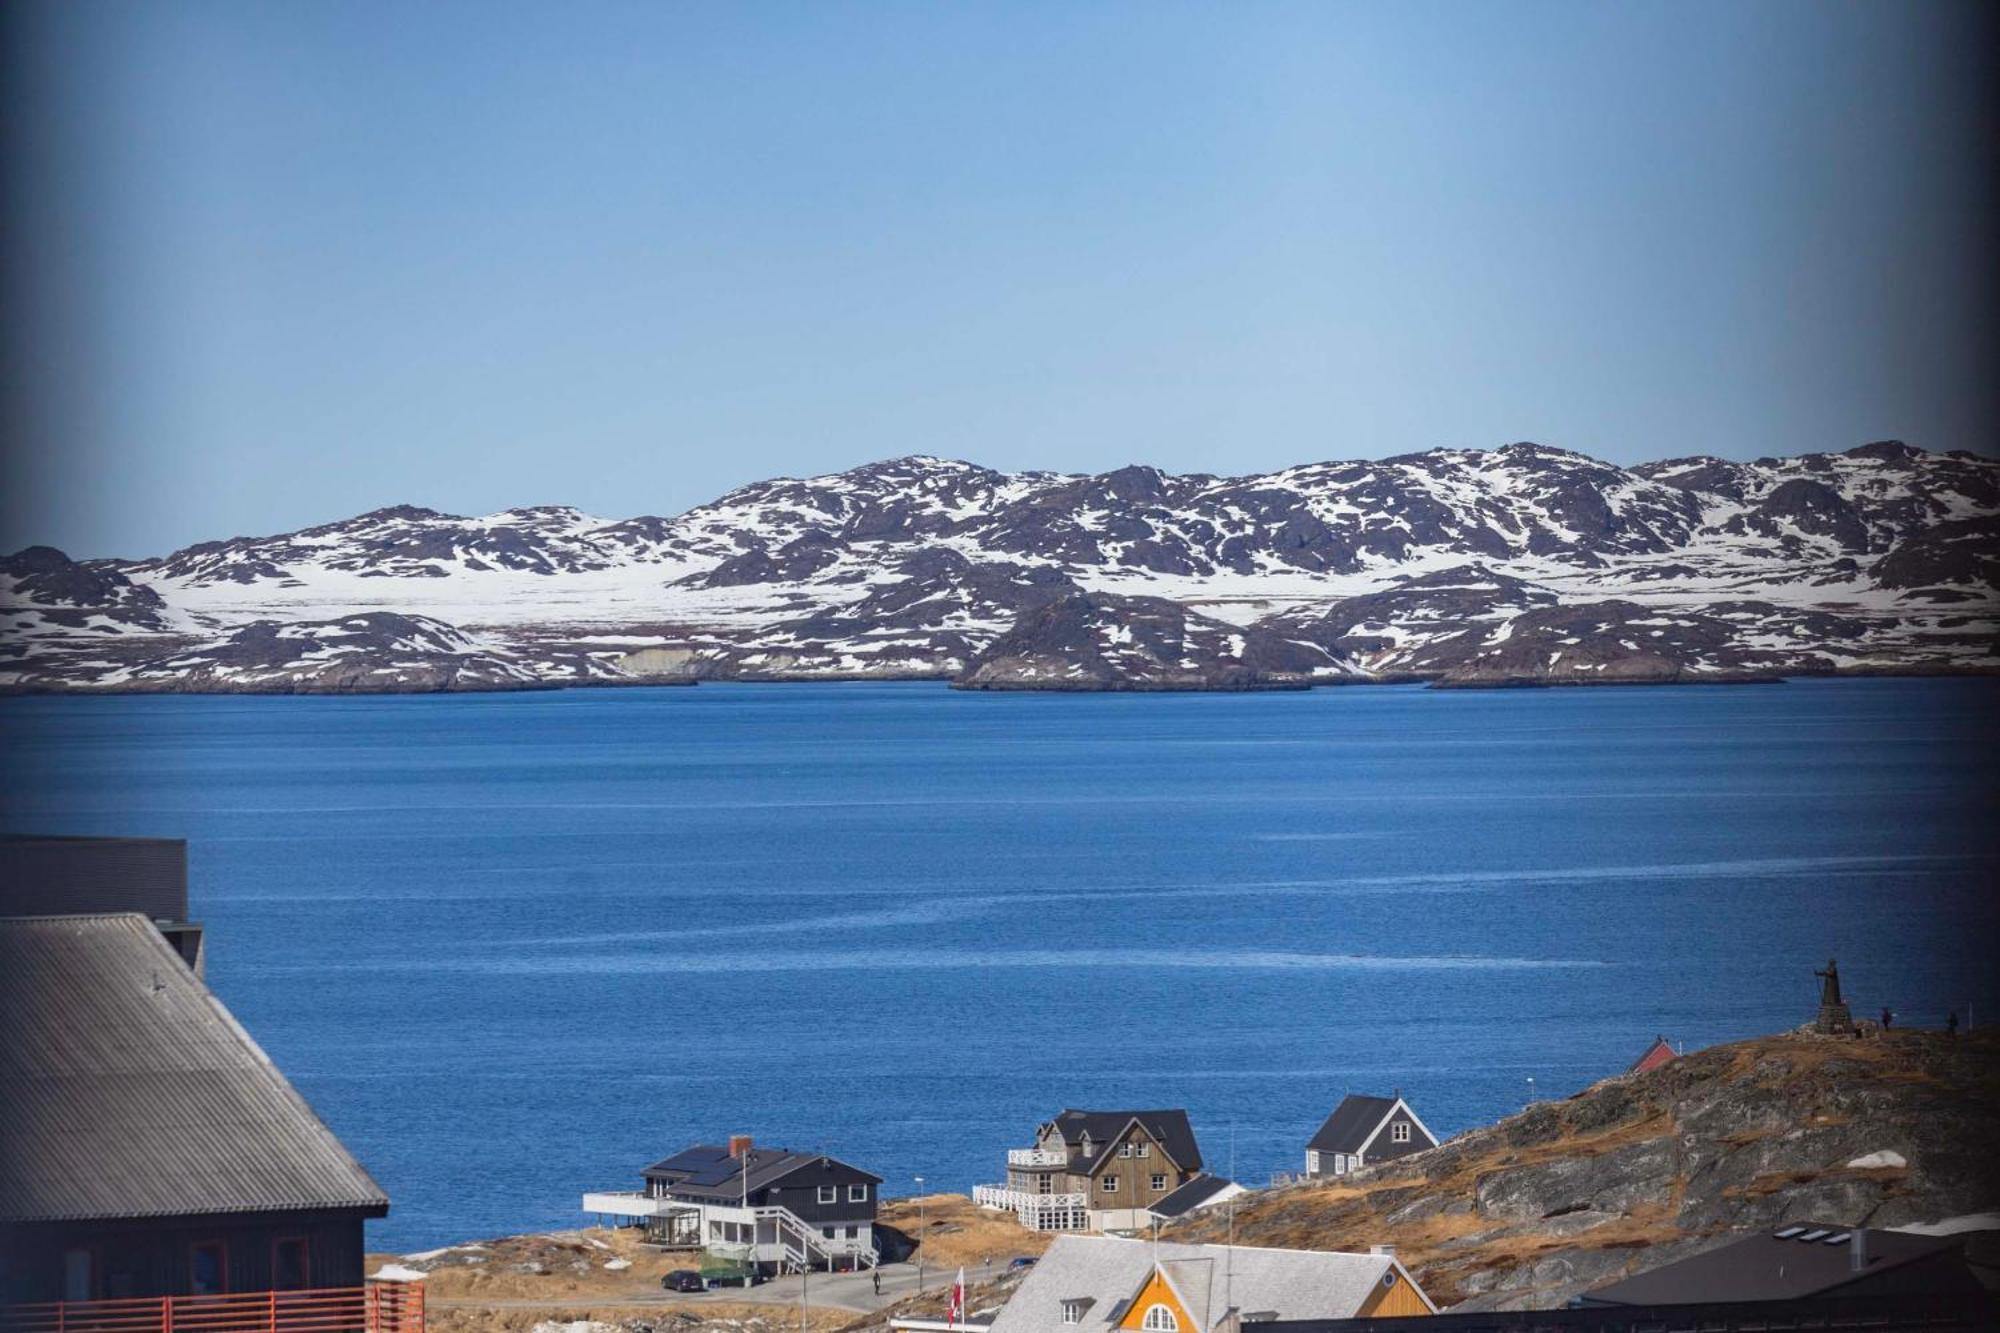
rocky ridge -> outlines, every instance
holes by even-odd
[[[1740,1231],[1804,1222],[1894,1228],[1995,1211],[2000,1202],[2000,1162],[1992,1151],[2000,1124],[2000,1033],[1982,1031],[1956,1040],[1921,1031],[1838,1039],[1799,1033],[1735,1043],[1686,1054],[1649,1073],[1618,1076],[1339,1183],[1313,1182],[1248,1193],[1237,1201],[1233,1225],[1240,1243],[1338,1250],[1390,1242],[1437,1303],[1462,1308],[1552,1308],[1585,1290],[1701,1251]],[[1169,1233],[1181,1239],[1218,1239],[1228,1222],[1208,1214]]]
[[[1723,681],[1830,672],[1994,672],[2000,665],[2000,461],[1885,442],[1837,453],[1741,462],[1698,456],[1628,468],[1534,444],[1311,465],[1253,477],[1176,476],[1137,466],[1095,476],[1003,472],[932,457],[900,458],[818,478],[760,481],[678,516],[604,520],[561,505],[469,518],[403,505],[276,536],[205,542],[154,559],[78,561],[43,546],[0,559],[0,688],[47,690],[457,689],[708,679],[949,679],[987,689],[1244,689],[1416,678],[1461,685]],[[355,616],[395,616],[380,634],[330,632]]]

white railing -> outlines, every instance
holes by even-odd
[[[1066,1153],[1062,1151],[1038,1148],[1010,1149],[1007,1155],[1008,1166],[1038,1168],[1050,1168],[1066,1166],[1068,1159]]]
[[[879,1262],[879,1250],[870,1241],[861,1238],[827,1237],[781,1204],[754,1209],[758,1218],[771,1220],[783,1257],[783,1262],[796,1268],[804,1268],[817,1255],[820,1261],[830,1264],[834,1258],[851,1258],[857,1267],[875,1267]]]
[[[592,1191],[582,1195],[582,1212],[633,1217],[650,1217],[660,1215],[674,1205],[672,1200],[654,1198],[640,1192],[628,1191]]]
[[[1083,1192],[1053,1193],[1036,1193],[991,1185],[974,1187],[973,1196],[975,1204],[1014,1212],[1023,1226],[1038,1231],[1083,1230],[1089,1228],[1088,1200]]]

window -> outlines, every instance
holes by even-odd
[[[1142,1141],[1137,1144],[1135,1148],[1135,1156],[1139,1158],[1148,1158],[1150,1155],[1150,1144]]]
[[[833,1239],[835,1236],[835,1228],[831,1226],[823,1226],[822,1231],[824,1239]]]
[[[196,1295],[220,1294],[226,1291],[226,1248],[222,1241],[195,1242],[190,1248],[190,1292]]]
[[[1102,1192],[1109,1193],[1117,1192],[1120,1183],[1116,1176],[1106,1176],[1101,1179]]]
[[[1165,1190],[1167,1179],[1166,1174],[1155,1173],[1150,1176],[1150,1189],[1156,1192]]]
[[[847,1197],[849,1202],[866,1202],[869,1196],[867,1184],[855,1184],[848,1187]]]
[[[1307,1154],[1307,1172],[1311,1175],[1319,1175],[1322,1170],[1320,1152],[1310,1149]]]
[[[1348,1157],[1344,1154],[1335,1154],[1333,1160],[1333,1168],[1336,1175],[1343,1174],[1347,1171]]]
[[[845,1228],[845,1238],[851,1240],[857,1238],[858,1232],[857,1226],[850,1225]]]
[[[67,1301],[90,1301],[95,1295],[93,1276],[95,1265],[95,1256],[92,1250],[79,1247],[66,1250],[63,1255],[63,1299]]]
[[[837,1186],[829,1185],[822,1185],[817,1188],[817,1202],[821,1204],[832,1204],[838,1202],[839,1191]]]
[[[1411,1128],[1408,1121],[1398,1121],[1391,1125],[1391,1140],[1395,1143],[1408,1143],[1411,1139]]]
[[[299,1290],[309,1287],[309,1256],[308,1243],[306,1237],[284,1237],[272,1241],[272,1287],[277,1290]]]
[[[1075,1325],[1080,1323],[1084,1308],[1084,1303],[1079,1300],[1067,1300],[1062,1303],[1062,1323],[1066,1325]]]
[[[1173,1311],[1164,1304],[1155,1304],[1147,1309],[1141,1326],[1150,1333],[1178,1333],[1179,1328],[1178,1321]]]
[[[1129,1142],[1119,1144],[1118,1156],[1122,1158],[1131,1158],[1134,1154],[1134,1145]]]

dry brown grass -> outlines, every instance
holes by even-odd
[[[991,1260],[1000,1261],[1017,1256],[1039,1256],[1048,1248],[1053,1236],[1024,1229],[1012,1214],[978,1207],[966,1195],[941,1194],[922,1197],[923,1229],[919,1233],[919,1200],[913,1197],[883,1201],[878,1220],[907,1234],[920,1243],[924,1264],[938,1268],[979,1265]]]

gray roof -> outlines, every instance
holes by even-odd
[[[1309,1149],[1322,1152],[1357,1153],[1396,1105],[1397,1097],[1385,1098],[1351,1093],[1345,1097],[1308,1144]]]
[[[1163,1218],[1176,1218],[1201,1206],[1233,1184],[1229,1179],[1200,1173],[1148,1206],[1148,1211]]]
[[[1198,1171],[1201,1166],[1200,1152],[1186,1112],[1180,1109],[1095,1111],[1066,1108],[1051,1123],[1058,1129],[1066,1146],[1074,1148],[1088,1135],[1093,1145],[1093,1154],[1072,1161],[1071,1169],[1086,1173],[1091,1172],[1114,1147],[1120,1134],[1137,1118],[1177,1166],[1186,1171]]]
[[[386,1213],[388,1198],[144,916],[128,914],[0,918],[0,1115],[0,1221],[10,1222],[331,1209]]]
[[[797,1172],[827,1163],[879,1185],[882,1178],[820,1153],[801,1153],[781,1148],[751,1148],[740,1158],[731,1156],[727,1147],[718,1145],[695,1145],[644,1169],[641,1175],[650,1180],[663,1180],[675,1194],[731,1199],[766,1188]]]
[[[1061,1333],[1063,1304],[1086,1299],[1092,1303],[1075,1329],[1092,1333],[1115,1327],[1151,1275],[1156,1262],[1201,1328],[1183,1333],[1208,1333],[1222,1323],[1229,1308],[1285,1320],[1353,1318],[1391,1270],[1401,1273],[1390,1256],[1216,1245],[1197,1245],[1059,1234],[993,1321],[990,1333]]]
[[[1859,1273],[1852,1266],[1852,1227],[1821,1223],[1793,1224],[1779,1230],[1743,1236],[1689,1258],[1666,1264],[1585,1293],[1585,1303],[1645,1306],[1796,1299],[1816,1296],[1963,1246],[1963,1235],[1932,1236],[1862,1228],[1868,1261]]]

